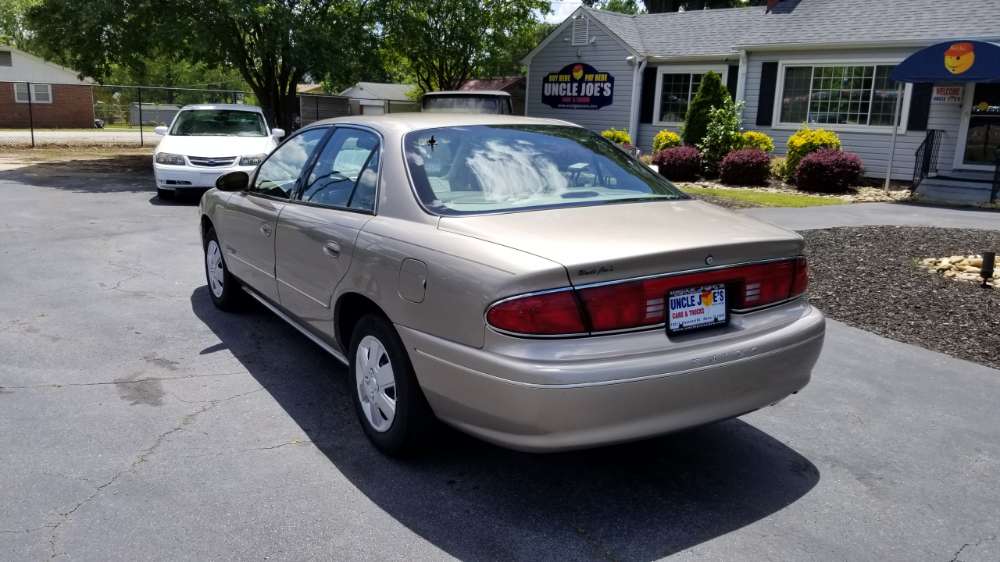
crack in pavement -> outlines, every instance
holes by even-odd
[[[186,426],[193,424],[198,416],[213,409],[223,403],[260,391],[262,387],[254,390],[237,394],[223,399],[213,400],[192,413],[184,415],[176,426],[158,435],[151,445],[140,451],[128,466],[118,471],[107,481],[97,486],[91,494],[67,511],[57,513],[59,520],[54,524],[43,526],[51,529],[49,537],[50,561],[67,553],[57,551],[58,534],[61,527],[70,521],[73,514],[81,508],[96,499],[107,488],[115,483],[124,474],[136,471],[139,466],[147,461],[167,439],[169,436],[184,430]]]
[[[981,545],[986,542],[992,541],[996,539],[996,535],[986,537],[974,543],[966,543],[961,546],[955,553],[949,562],[960,562],[960,557],[963,551],[967,548],[975,548]]]
[[[248,373],[244,370],[240,371],[217,373],[182,375],[170,377],[150,377],[126,380],[103,381],[80,383],[43,383],[31,385],[13,386],[8,386],[0,385],[0,390],[22,390],[45,389],[59,389],[69,387],[82,387],[108,385],[138,384],[155,381],[165,382],[169,381],[202,378],[232,376]]]

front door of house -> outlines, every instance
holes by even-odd
[[[967,132],[964,139],[964,149],[962,154],[963,164],[970,166],[976,166],[993,165],[996,161],[995,151],[1000,148],[1000,84],[975,84],[968,119]]]

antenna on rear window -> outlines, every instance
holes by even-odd
[[[433,134],[427,142],[427,145],[431,147],[432,151],[433,151],[435,146],[437,142]]]

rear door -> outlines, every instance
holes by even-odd
[[[275,282],[274,233],[278,216],[290,198],[294,195],[300,178],[316,147],[328,131],[328,126],[306,130],[290,138],[280,146],[259,166],[249,190],[234,194],[228,201],[223,218],[222,243],[227,265],[232,273],[261,294],[273,300],[279,299]]]
[[[276,243],[276,271],[280,304],[305,324],[321,333],[333,334],[332,298],[337,285],[347,272],[352,260],[359,231],[374,214],[381,156],[381,144],[379,136],[371,130],[350,126],[341,126],[336,128],[318,155],[303,182],[296,198],[284,208],[278,219]]]

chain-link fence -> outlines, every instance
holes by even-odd
[[[255,105],[258,101],[252,93],[239,90],[208,89],[169,87],[19,82],[0,82],[0,145],[125,145],[154,146],[160,138],[152,132],[157,125],[169,125],[176,114],[184,105],[229,103]],[[332,95],[300,94],[296,124],[302,126],[320,119],[348,115],[419,111],[419,104],[410,101],[358,99]]]

